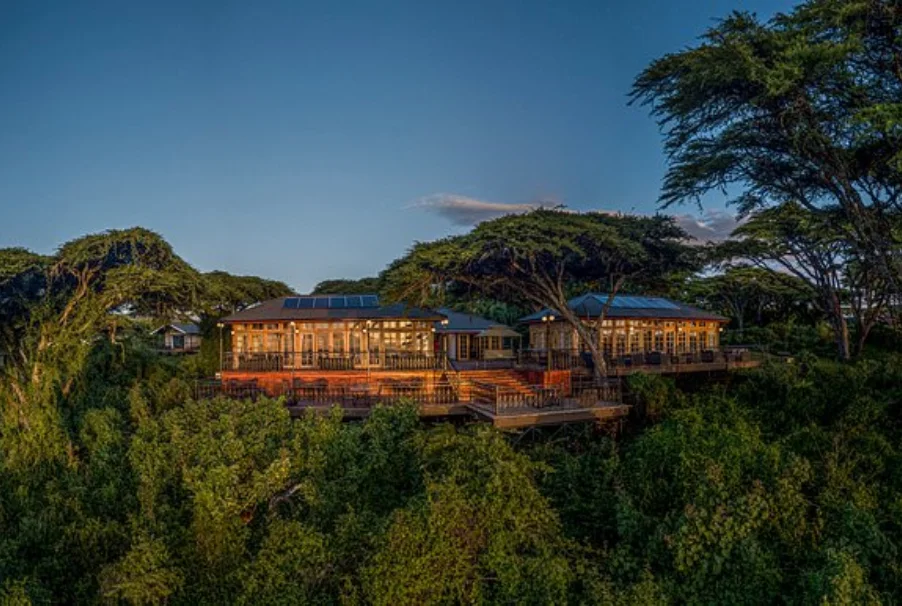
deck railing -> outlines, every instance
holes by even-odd
[[[331,384],[324,379],[308,381],[295,378],[268,387],[269,396],[284,397],[291,406],[338,406],[350,409],[366,409],[378,404],[389,404],[405,401],[427,406],[451,405],[467,401],[487,408],[496,415],[530,409],[583,408],[622,402],[622,397],[619,379],[609,379],[600,384],[593,381],[579,382],[578,378],[572,379],[570,391],[566,396],[562,388],[527,385],[512,386],[480,381],[442,381],[429,387],[422,381],[379,379],[366,383]],[[266,394],[255,379],[244,380],[198,382],[196,398],[207,399],[219,396],[254,399]],[[467,383],[469,398],[462,398],[462,383]]]
[[[275,352],[228,352],[223,355],[223,371],[269,372],[274,371],[307,370],[438,370],[447,368],[447,358],[441,354],[413,352]]]
[[[615,355],[604,355],[605,369],[615,372],[619,369],[627,369],[636,367],[677,368],[681,366],[698,365],[720,366],[761,359],[759,353],[748,350],[708,350],[696,352],[670,353],[664,352],[650,352]],[[536,368],[556,370],[590,369],[594,367],[592,353],[573,350],[522,350],[517,361],[518,366],[526,368]]]
[[[549,407],[561,407],[576,403],[571,399],[566,399],[558,388],[552,387],[532,386],[517,388],[485,382],[471,381],[471,402],[490,407],[494,414],[499,414],[514,409],[541,409]]]
[[[327,406],[336,405],[346,408],[370,408],[378,404],[388,404],[407,401],[422,405],[447,405],[458,403],[460,399],[457,389],[449,382],[441,382],[427,389],[422,382],[412,381],[382,381],[364,384],[345,384],[331,385],[324,381],[296,381],[284,381],[271,395],[285,398],[287,404],[295,406]],[[245,380],[209,381],[198,382],[196,389],[196,398],[207,399],[219,396],[254,399],[267,394],[259,386],[256,380]]]

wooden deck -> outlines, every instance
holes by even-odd
[[[541,409],[526,407],[508,408],[497,411],[492,405],[469,402],[459,402],[454,404],[440,405],[421,405],[419,409],[421,418],[467,418],[490,423],[498,429],[519,429],[529,427],[560,425],[572,423],[600,423],[620,419],[628,415],[631,406],[615,403],[603,403],[589,407],[569,406],[552,406]],[[301,417],[309,411],[319,414],[329,414],[334,407],[320,404],[288,406],[291,417]],[[363,420],[369,415],[373,408],[365,407],[340,407],[344,418],[350,420]]]
[[[755,368],[761,365],[761,360],[742,360],[740,361],[718,362],[704,362],[681,364],[670,364],[626,366],[617,366],[606,369],[606,376],[620,377],[638,373],[667,375],[687,373],[699,373],[706,372],[710,373],[723,372],[744,369]]]
[[[372,412],[372,407],[362,407],[331,405],[316,403],[310,404],[289,405],[287,407],[292,417],[301,417],[308,411],[312,411],[317,414],[329,414],[333,408],[340,408],[345,419],[352,420],[360,420],[366,418]],[[423,418],[465,417],[473,415],[466,402],[448,404],[437,404],[419,405],[419,414]]]
[[[630,406],[616,403],[607,404],[603,403],[589,407],[575,407],[565,406],[540,409],[532,408],[507,408],[496,412],[491,405],[470,403],[466,405],[478,418],[492,423],[498,429],[519,429],[529,427],[560,425],[571,423],[602,422],[620,419],[628,415]]]
[[[621,377],[637,373],[676,375],[684,373],[717,374],[760,365],[760,360],[735,358],[703,362],[675,357],[658,364],[615,364],[607,369],[608,379],[600,386],[585,368],[561,370],[497,368],[459,371],[396,371],[369,373],[355,370],[311,371],[224,372],[207,393],[197,397],[209,397],[220,394],[232,397],[253,398],[265,395],[284,398],[292,416],[299,417],[309,411],[319,414],[328,414],[337,406],[348,421],[367,418],[376,405],[390,406],[399,402],[413,402],[417,404],[420,416],[425,419],[456,418],[487,422],[500,429],[515,429],[576,423],[603,423],[621,419],[629,414],[630,406],[622,404]]]

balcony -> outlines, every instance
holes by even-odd
[[[366,370],[375,371],[441,370],[447,367],[447,358],[442,354],[414,352],[393,352],[389,351],[373,352],[260,352],[248,353],[228,352],[223,355],[222,371],[265,372],[276,372],[310,370],[333,371]]]
[[[662,352],[647,352],[605,356],[606,375],[621,375],[639,371],[659,373],[672,373],[748,367],[758,365],[762,360],[760,353],[745,349],[720,351],[710,350],[695,352],[672,353]],[[518,356],[517,365],[522,368],[553,370],[591,370],[594,366],[591,353],[574,350],[521,350]]]

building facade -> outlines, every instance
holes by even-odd
[[[617,295],[605,309],[608,299],[606,294],[589,293],[570,300],[568,306],[590,330],[604,355],[612,357],[656,352],[670,354],[697,353],[720,350],[720,334],[728,318],[663,298]],[[529,326],[529,347],[533,350],[567,351],[582,352],[588,349],[572,326],[562,320],[560,313],[546,309],[520,319]]]
[[[270,300],[227,317],[221,323],[230,330],[231,346],[223,365],[224,369],[346,369],[388,368],[399,369],[430,368],[439,362],[434,343],[434,323],[443,320],[442,316],[434,312],[399,304],[382,307],[376,295],[293,296]]]
[[[200,348],[202,339],[200,329],[198,325],[193,323],[175,323],[162,326],[155,330],[152,334],[161,340],[161,347],[164,352],[175,353],[190,353],[197,352]]]
[[[445,352],[450,360],[463,362],[470,361],[513,360],[520,345],[521,335],[508,326],[479,316],[457,312],[447,308],[441,308],[436,311],[443,316],[443,320],[435,323],[436,335],[436,346],[439,351]]]

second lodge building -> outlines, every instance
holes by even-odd
[[[652,353],[678,354],[717,351],[720,347],[720,333],[729,319],[722,316],[663,298],[625,295],[616,296],[605,311],[608,295],[589,293],[570,300],[567,307],[593,332],[603,354],[607,357]],[[553,310],[546,309],[524,317],[520,321],[529,326],[529,341],[531,349],[543,351],[587,351],[585,345],[581,344],[577,331]]]

